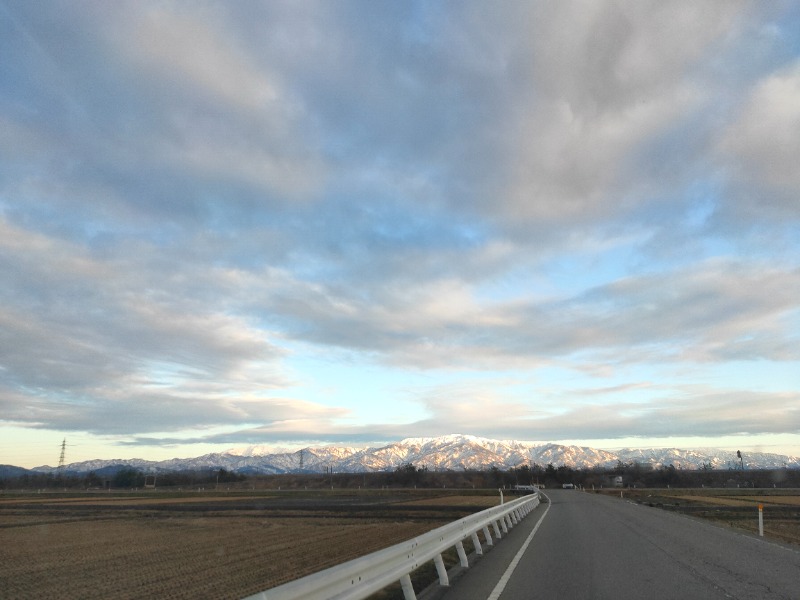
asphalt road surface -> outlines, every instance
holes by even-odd
[[[676,514],[628,502],[617,498],[571,490],[545,490],[551,502],[542,504],[460,577],[440,598],[447,600],[529,600],[538,598],[579,600],[674,599],[697,599],[710,600],[726,598],[762,600],[781,599],[800,599],[800,550]]]

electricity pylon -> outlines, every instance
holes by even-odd
[[[58,471],[62,472],[65,464],[65,455],[66,441],[65,437],[62,442],[59,461],[58,466]]]

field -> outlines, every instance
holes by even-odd
[[[496,492],[397,489],[385,490],[184,492],[86,493],[0,494],[0,598],[106,598],[237,599],[402,541],[498,503]],[[683,513],[757,533],[757,505],[763,503],[765,537],[800,545],[800,496],[796,490],[709,489],[676,490],[632,489],[603,491],[632,501]],[[447,563],[455,564],[456,556],[444,557]],[[395,589],[380,597],[397,597]]]
[[[107,598],[236,599],[402,541],[498,503],[498,496],[467,495],[464,491],[389,490],[365,492],[189,493],[176,494],[146,493],[110,495],[106,493],[0,496],[0,598]]]
[[[754,533],[758,533],[758,504],[763,506],[764,537],[778,541],[800,545],[800,495],[796,489],[738,489],[705,488],[701,489],[666,490],[630,489],[604,492],[616,495],[622,493],[624,497],[632,501],[682,513],[712,521],[718,524],[732,527]]]

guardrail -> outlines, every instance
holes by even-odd
[[[471,538],[477,554],[482,554],[482,546],[477,532],[482,531],[487,545],[493,545],[492,528],[495,539],[499,539],[539,504],[539,497],[536,493],[476,513],[407,541],[250,596],[242,600],[361,600],[393,583],[400,581],[406,600],[417,600],[410,578],[410,573],[433,559],[441,586],[449,585],[448,575],[442,558],[442,552],[455,546],[462,567],[468,567],[468,559],[462,543],[465,539]]]

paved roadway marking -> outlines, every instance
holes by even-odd
[[[490,595],[488,600],[497,600],[501,595],[523,555],[527,549],[550,508],[549,501],[544,512],[520,549],[515,556],[511,563]]]
[[[464,573],[441,598],[445,600],[487,600],[518,554],[517,564],[497,596],[500,600],[571,599],[613,600],[640,599],[722,600],[771,600],[800,598],[800,550],[660,509],[635,504],[616,498],[570,490],[547,490],[550,501],[547,519],[537,517],[543,505],[516,527],[489,552]],[[529,535],[535,524],[540,526],[535,537]],[[523,553],[518,550],[528,542]]]

